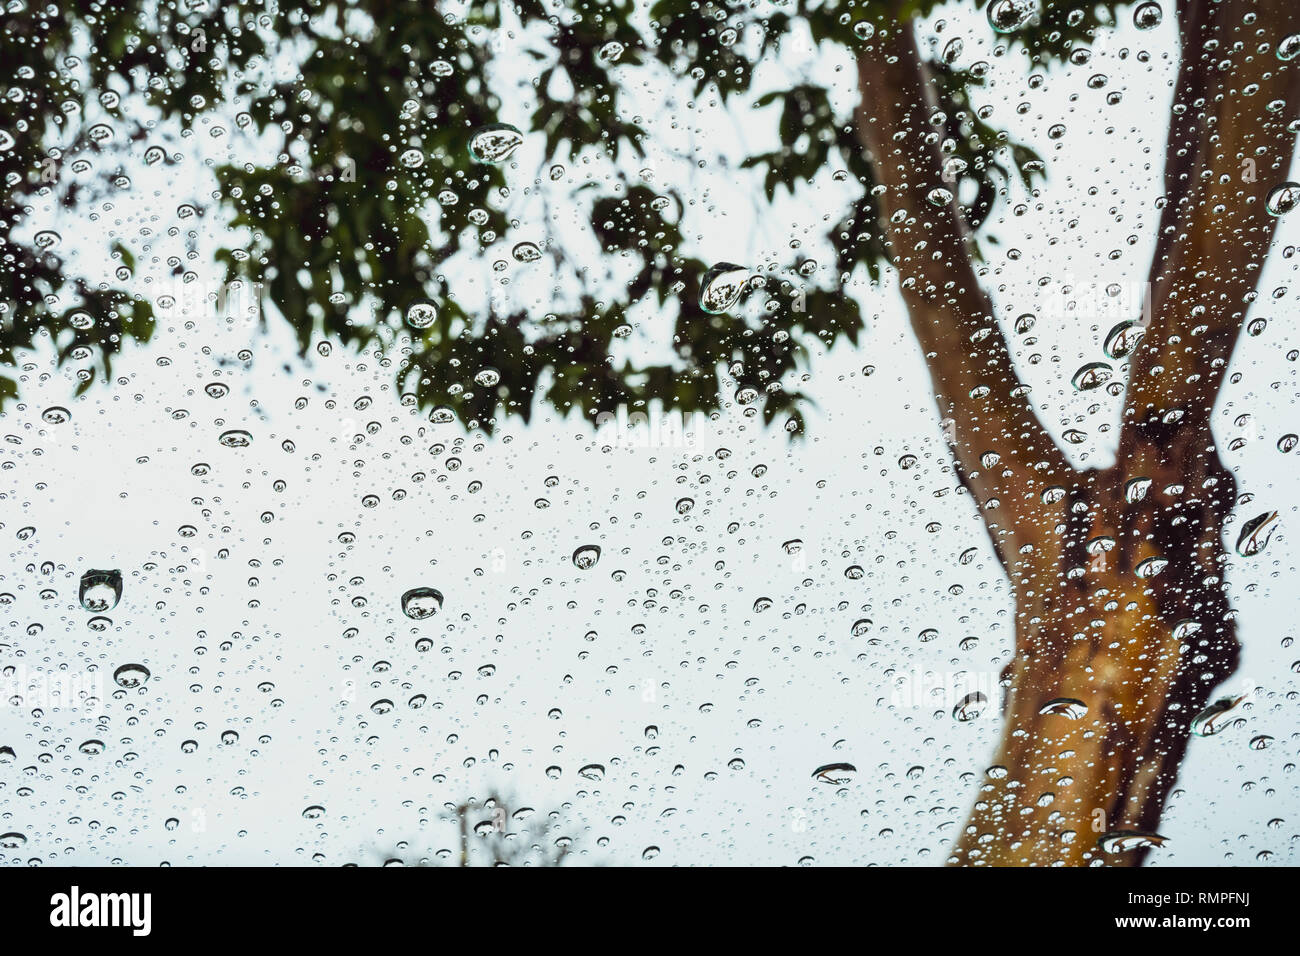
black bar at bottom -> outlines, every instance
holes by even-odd
[[[11,945],[33,937],[112,938],[117,945],[189,942],[267,945],[357,942],[373,946],[400,945],[407,934],[468,934],[480,944],[497,948],[514,936],[560,939],[568,932],[613,931],[610,943],[645,934],[717,938],[730,942],[780,925],[786,933],[828,935],[840,945],[845,934],[920,933],[922,939],[992,943],[1090,941],[1099,934],[1157,939],[1162,935],[1196,933],[1223,943],[1261,929],[1277,934],[1289,932],[1294,920],[1292,872],[1284,869],[998,870],[890,869],[763,871],[722,868],[634,873],[618,870],[470,875],[463,870],[266,868],[80,869],[33,868],[0,870],[0,939]]]

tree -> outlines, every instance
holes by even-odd
[[[402,391],[438,420],[489,430],[500,413],[528,416],[539,402],[594,418],[621,405],[713,411],[730,395],[799,433],[796,376],[809,340],[857,342],[865,318],[843,287],[854,272],[896,268],[961,479],[973,497],[1016,597],[1016,651],[1006,671],[1005,732],[997,762],[1007,772],[984,781],[950,860],[968,864],[1139,863],[1151,842],[1197,715],[1235,666],[1238,643],[1222,586],[1225,523],[1237,496],[1210,429],[1211,412],[1280,214],[1298,201],[1300,187],[1284,184],[1296,132],[1300,14],[1288,0],[1180,0],[1171,11],[1146,1],[1132,12],[1141,25],[1176,16],[1183,56],[1173,97],[1159,231],[1144,314],[1116,328],[1107,348],[1129,371],[1116,466],[1074,469],[1030,403],[982,280],[980,245],[991,211],[1014,182],[1036,185],[1046,164],[971,105],[985,72],[920,48],[915,23],[938,9],[935,0],[808,0],[747,4],[723,0],[550,4],[488,0],[436,16],[416,2],[180,4],[127,0],[4,12],[0,51],[17,79],[0,105],[1,363],[16,368],[23,353],[52,341],[62,360],[82,364],[81,387],[107,376],[122,344],[154,335],[154,303],[130,287],[135,253],[118,242],[116,284],[79,276],[60,256],[60,238],[28,220],[35,198],[54,196],[71,209],[123,184],[120,150],[142,150],[159,165],[185,161],[162,144],[167,122],[189,135],[213,115],[274,141],[278,162],[219,167],[216,199],[243,243],[221,252],[229,281],[260,284],[271,308],[294,327],[304,352],[323,337],[396,355]],[[631,177],[624,167],[648,148],[646,123],[626,110],[628,84],[655,71],[688,77],[696,95],[779,110],[780,149],[749,156],[744,165],[763,172],[769,201],[839,167],[861,188],[829,235],[835,269],[800,258],[764,272],[768,299],[760,316],[737,304],[758,286],[750,270],[694,259],[682,218],[690,198]],[[607,178],[573,187],[604,275],[557,245],[543,251],[506,213],[510,154],[525,137],[541,138],[555,180],[566,182],[565,162],[607,161]],[[1083,61],[1128,3],[975,0],[1000,42],[1039,64]],[[519,261],[549,256],[556,278],[555,304],[546,310],[466,305],[455,286],[456,263],[509,246]],[[859,105],[845,114],[827,88],[802,79],[785,89],[758,89],[758,67],[797,35],[850,55],[857,67]],[[636,326],[672,316],[671,355],[660,363],[634,364],[618,343]],[[496,90],[505,45],[536,60],[531,110]],[[1079,372],[1078,387],[1106,385],[1109,365]],[[14,378],[0,376],[0,399],[18,394]],[[1246,549],[1267,538],[1267,514]],[[527,133],[508,123],[528,111]]]

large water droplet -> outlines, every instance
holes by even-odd
[[[1128,480],[1125,485],[1125,493],[1126,501],[1130,503],[1135,503],[1144,499],[1149,491],[1153,483],[1151,478],[1143,477],[1139,477]]]
[[[1278,511],[1272,511],[1263,513],[1248,521],[1243,525],[1236,544],[1236,550],[1242,557],[1251,557],[1257,555],[1266,547],[1273,532],[1277,525]]]
[[[1300,205],[1300,183],[1290,182],[1285,182],[1271,189],[1266,198],[1266,209],[1273,216],[1280,217]]]
[[[989,23],[996,32],[1004,34],[1014,32],[1027,26],[1037,19],[1039,12],[1038,0],[995,0],[988,8],[987,17]]]
[[[406,591],[401,597],[401,606],[403,614],[413,620],[422,620],[433,617],[441,610],[444,599],[442,593],[435,589],[428,587],[418,587]]]
[[[1107,853],[1121,853],[1137,849],[1156,848],[1165,844],[1168,840],[1159,834],[1134,830],[1115,830],[1102,834],[1098,841],[1098,847]]]
[[[1209,737],[1221,732],[1230,722],[1229,717],[1243,702],[1247,698],[1243,695],[1236,697],[1223,697],[1213,702],[1200,712],[1192,721],[1190,727],[1193,734],[1203,737]]]
[[[120,570],[106,570],[92,569],[83,573],[80,583],[79,596],[80,603],[87,611],[100,612],[110,610],[116,606],[121,597],[123,584]]]
[[[1159,3],[1154,0],[1148,0],[1136,7],[1133,14],[1133,22],[1138,29],[1146,30],[1153,29],[1161,23],[1163,18],[1163,11]]]
[[[1071,380],[1076,390],[1083,391],[1095,389],[1105,384],[1112,377],[1112,369],[1109,364],[1102,362],[1094,362],[1086,364],[1078,369]]]
[[[406,323],[413,328],[420,329],[427,329],[436,321],[437,312],[433,304],[428,302],[417,302],[408,307],[406,315]]]
[[[1084,702],[1076,698],[1058,697],[1047,702],[1039,710],[1039,715],[1049,715],[1062,716],[1072,720],[1079,720],[1087,714],[1088,708]]]
[[[1161,573],[1168,565],[1168,560],[1162,557],[1150,557],[1138,563],[1133,571],[1137,577],[1145,579],[1154,577]]]
[[[959,722],[968,722],[980,718],[987,704],[987,697],[982,693],[977,691],[968,694],[955,706],[952,712],[953,718]]]
[[[475,161],[484,163],[497,164],[505,162],[524,141],[523,134],[514,126],[507,124],[493,124],[480,129],[471,137],[469,148],[470,154]]]
[[[1103,344],[1103,349],[1106,355],[1115,361],[1126,357],[1134,351],[1140,342],[1146,331],[1146,326],[1143,322],[1135,320],[1125,320],[1112,327],[1105,338]]]
[[[857,772],[857,768],[849,763],[839,762],[820,766],[812,772],[812,777],[819,782],[834,785],[845,785],[852,782]]]
[[[540,247],[535,243],[528,241],[523,241],[516,244],[512,249],[512,255],[515,260],[522,263],[533,262],[541,258],[542,254]]]
[[[720,314],[725,312],[738,301],[750,278],[751,272],[745,267],[726,262],[722,262],[715,265],[707,271],[702,280],[700,294],[700,308],[711,314]]]
[[[132,689],[143,685],[151,676],[150,672],[143,664],[132,663],[122,665],[115,670],[113,678],[118,686],[127,689]]]

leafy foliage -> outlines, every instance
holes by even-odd
[[[227,164],[216,170],[218,210],[247,243],[220,252],[228,277],[256,281],[306,352],[321,336],[355,348],[401,342],[399,378],[408,400],[487,429],[501,410],[527,418],[539,401],[591,417],[621,404],[709,411],[722,403],[720,374],[765,394],[764,417],[800,427],[792,378],[810,340],[857,342],[866,320],[843,286],[858,269],[877,279],[885,259],[872,192],[876,179],[858,141],[854,116],[837,113],[829,90],[807,79],[785,89],[758,89],[759,67],[799,30],[822,48],[856,49],[877,25],[935,12],[934,0],[904,2],[659,0],[647,11],[632,0],[567,4],[482,0],[448,13],[417,2],[168,3],[157,0],[115,0],[36,9],[13,3],[0,16],[0,54],[12,75],[0,111],[0,364],[16,370],[22,353],[52,342],[62,362],[76,362],[82,387],[110,374],[112,358],[128,340],[148,341],[156,330],[152,301],[135,288],[132,252],[118,245],[113,282],[79,275],[30,215],[36,199],[79,212],[131,185],[122,173],[124,154],[145,150],[166,127],[193,131],[203,116],[236,117],[236,126],[273,144],[276,162]],[[827,237],[836,255],[833,275],[800,258],[766,275],[764,309],[749,301],[721,316],[700,309],[699,286],[710,265],[692,254],[681,217],[692,201],[679,190],[652,188],[625,170],[648,153],[647,123],[628,106],[631,84],[666,83],[681,76],[694,97],[712,96],[775,122],[780,147],[746,157],[741,167],[761,173],[766,201],[807,188],[830,168],[859,192]],[[460,288],[466,259],[483,263],[529,236],[528,225],[510,217],[513,169],[476,162],[469,147],[476,130],[513,122],[542,147],[544,168],[600,160],[613,170],[603,181],[573,187],[566,201],[579,210],[602,263],[581,263],[557,241],[548,250],[558,277],[551,309],[472,304]],[[933,61],[955,190],[972,227],[982,227],[1005,184],[1040,174],[1038,157],[976,114],[970,97],[981,76]],[[1039,62],[1074,56],[1115,17],[1116,2],[1083,6],[1051,0],[1035,25],[1013,36]],[[633,363],[619,343],[639,322],[671,333],[669,350],[658,363]],[[500,59],[522,51],[536,72],[531,104],[500,90]],[[433,306],[437,319],[426,328],[410,328],[403,317],[418,302]],[[0,402],[18,394],[12,373],[0,376]],[[82,162],[93,176],[67,175]]]

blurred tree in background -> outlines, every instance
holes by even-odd
[[[120,0],[8,7],[0,34],[0,54],[13,73],[11,94],[0,105],[1,364],[15,367],[22,351],[48,341],[81,369],[83,387],[109,374],[112,357],[128,342],[153,336],[155,302],[130,283],[135,263],[127,245],[115,243],[116,275],[78,275],[66,266],[58,243],[27,216],[36,198],[53,194],[68,208],[85,208],[123,188],[124,152],[165,168],[179,158],[157,144],[167,122],[193,131],[204,115],[235,116],[237,126],[270,136],[279,160],[268,165],[230,164],[216,170],[220,202],[211,212],[249,230],[250,243],[221,253],[231,277],[263,283],[271,308],[293,327],[304,352],[323,337],[360,347],[402,330],[412,338],[398,373],[402,389],[429,408],[487,428],[500,407],[527,418],[538,399],[588,417],[655,399],[686,412],[719,407],[719,370],[730,368],[744,396],[762,395],[765,418],[797,418],[798,387],[789,380],[809,340],[857,342],[865,321],[858,304],[840,291],[856,269],[876,278],[885,260],[872,191],[876,182],[851,109],[835,112],[831,89],[804,81],[789,88],[755,89],[756,67],[799,33],[819,45],[858,50],[890,14],[888,4],[691,2],[546,4],[537,0],[439,7],[413,2],[178,3]],[[680,219],[690,198],[672,183],[654,188],[625,170],[650,147],[641,118],[627,115],[628,88],[654,89],[686,76],[695,96],[752,102],[779,131],[780,147],[743,160],[762,172],[768,200],[834,168],[857,185],[859,194],[829,231],[833,268],[797,257],[766,279],[762,315],[735,308],[715,315],[701,309],[700,290],[710,264],[693,255]],[[470,146],[476,132],[526,116],[521,133],[543,141],[549,169],[601,156],[616,161],[604,183],[581,183],[568,198],[603,256],[579,262],[559,243],[537,246],[535,225],[507,219],[512,161],[479,162]],[[937,53],[927,66],[939,78],[937,107],[948,146],[945,179],[973,228],[982,225],[1008,181],[1040,178],[1042,161],[972,110],[969,95],[983,71],[959,70]],[[462,305],[451,260],[458,254],[502,255],[551,257],[565,294],[547,311]],[[1071,4],[1050,3],[1037,24],[1016,34],[1040,63],[1068,55],[1112,20],[1114,4],[1099,4],[1071,17]],[[671,354],[646,365],[620,351],[619,340],[642,321],[672,323]],[[498,90],[497,56],[505,49],[533,59],[533,103],[519,103],[515,89]],[[16,395],[12,372],[0,377],[0,398]],[[95,174],[72,179],[65,170],[80,162]],[[897,14],[927,13],[934,3],[927,0]]]
[[[247,240],[220,253],[229,279],[261,284],[270,310],[294,327],[302,351],[324,340],[391,353],[401,392],[437,419],[487,429],[502,411],[527,418],[540,402],[590,418],[623,405],[710,411],[733,399],[799,431],[797,368],[813,343],[858,342],[866,320],[846,286],[893,264],[961,476],[982,516],[1017,600],[1016,653],[1005,674],[1007,728],[996,763],[1009,771],[985,780],[951,858],[962,863],[1137,863],[1150,845],[1198,713],[1237,662],[1237,640],[1222,582],[1235,482],[1215,452],[1209,418],[1279,215],[1300,201],[1300,186],[1287,185],[1300,101],[1300,15],[1293,0],[1145,0],[1130,11],[1140,28],[1176,17],[1180,48],[1146,321],[1130,320],[1106,350],[1129,371],[1116,466],[1075,470],[1035,414],[979,277],[989,215],[1013,183],[1037,184],[1044,163],[973,104],[988,64],[960,68],[960,38],[925,52],[913,23],[939,8],[932,0],[686,1],[435,5],[389,0],[348,3],[89,2],[30,7],[20,0],[5,7],[0,50],[12,78],[0,105],[0,365],[0,398],[14,396],[22,356],[48,344],[79,367],[83,388],[106,376],[123,344],[155,335],[154,302],[133,286],[133,251],[117,242],[114,276],[77,274],[60,254],[65,241],[29,214],[49,198],[78,211],[130,187],[118,158],[134,150],[163,170],[177,158],[155,142],[166,124],[191,132],[216,115],[270,144],[275,162],[222,164],[211,210]],[[781,145],[743,159],[762,179],[767,204],[831,173],[855,192],[827,234],[835,262],[825,267],[800,256],[756,270],[699,259],[682,215],[696,200],[684,183],[660,184],[627,171],[656,144],[632,104],[678,81],[700,98],[771,119]],[[1022,50],[1029,65],[1083,64],[1127,4],[1024,0],[974,0],[999,50]],[[574,187],[566,198],[596,255],[579,255],[577,242],[544,242],[508,212],[510,194],[527,178],[512,157],[522,142],[544,144],[540,174],[566,183],[565,167],[606,161],[609,174]],[[550,259],[556,294],[544,309],[472,305],[460,283],[495,270],[505,248],[519,262]],[[808,78],[768,88],[759,79],[797,37],[856,66],[855,101]],[[637,327],[671,325],[667,354],[657,359],[620,346]],[[502,61],[533,63],[530,97],[500,87]]]

